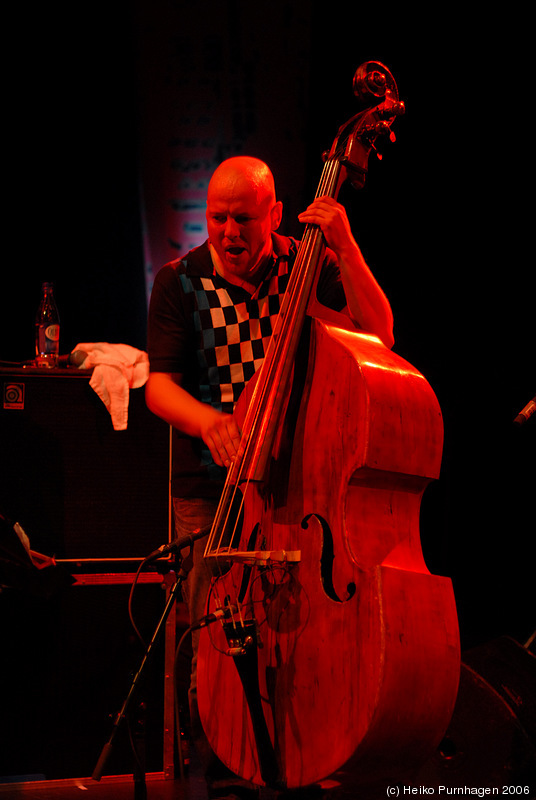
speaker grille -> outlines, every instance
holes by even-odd
[[[146,409],[143,388],[130,391],[128,427],[126,431],[114,431],[108,410],[89,385],[89,374],[70,372],[30,374],[23,370],[0,373],[3,402],[0,412],[0,513],[22,525],[29,537],[33,549],[60,559],[109,559],[141,558],[169,539],[169,427]]]

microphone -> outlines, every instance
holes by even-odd
[[[219,619],[231,617],[233,614],[237,613],[237,607],[232,605],[219,608],[202,618],[191,626],[189,630],[193,631],[198,630],[211,624]]]
[[[181,550],[185,547],[193,544],[193,542],[204,537],[210,531],[210,527],[204,527],[206,528],[197,529],[190,534],[175,538],[170,544],[163,545],[148,556],[148,560],[152,560]]]
[[[514,419],[514,423],[519,426],[524,424],[536,410],[536,395],[524,407],[516,416]]]
[[[66,355],[59,355],[58,358],[57,363],[59,367],[64,367],[71,366],[80,367],[81,365],[87,357],[88,354],[82,350],[75,350],[70,353]]]

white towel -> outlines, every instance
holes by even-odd
[[[81,370],[93,367],[93,373],[90,381],[90,385],[104,403],[111,416],[114,430],[126,430],[128,422],[129,388],[140,388],[146,383],[149,373],[149,361],[147,353],[125,344],[112,344],[102,342],[98,343],[79,343],[74,350],[84,351],[88,355],[80,365]]]

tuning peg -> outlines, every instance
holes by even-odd
[[[378,134],[386,134],[389,130],[389,139],[393,144],[396,140],[396,136],[389,126],[384,123],[379,123],[375,127],[375,132]],[[378,159],[382,160],[383,156],[378,150],[375,143],[375,138],[371,137],[369,139],[369,144],[371,148],[375,153]]]
[[[388,122],[384,120],[379,120],[374,126],[374,132],[379,135],[383,135],[391,131],[390,126]]]
[[[383,155],[378,151],[374,143],[375,142],[370,142],[370,143],[372,150],[374,150],[375,153],[377,158],[381,161],[383,159]]]

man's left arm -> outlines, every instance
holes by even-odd
[[[327,245],[337,256],[349,312],[354,322],[363,330],[377,335],[388,348],[392,347],[394,342],[393,331],[393,317],[389,302],[370,270],[352,233],[344,207],[332,198],[322,197],[317,199],[299,216],[300,222],[316,224],[321,228]]]

